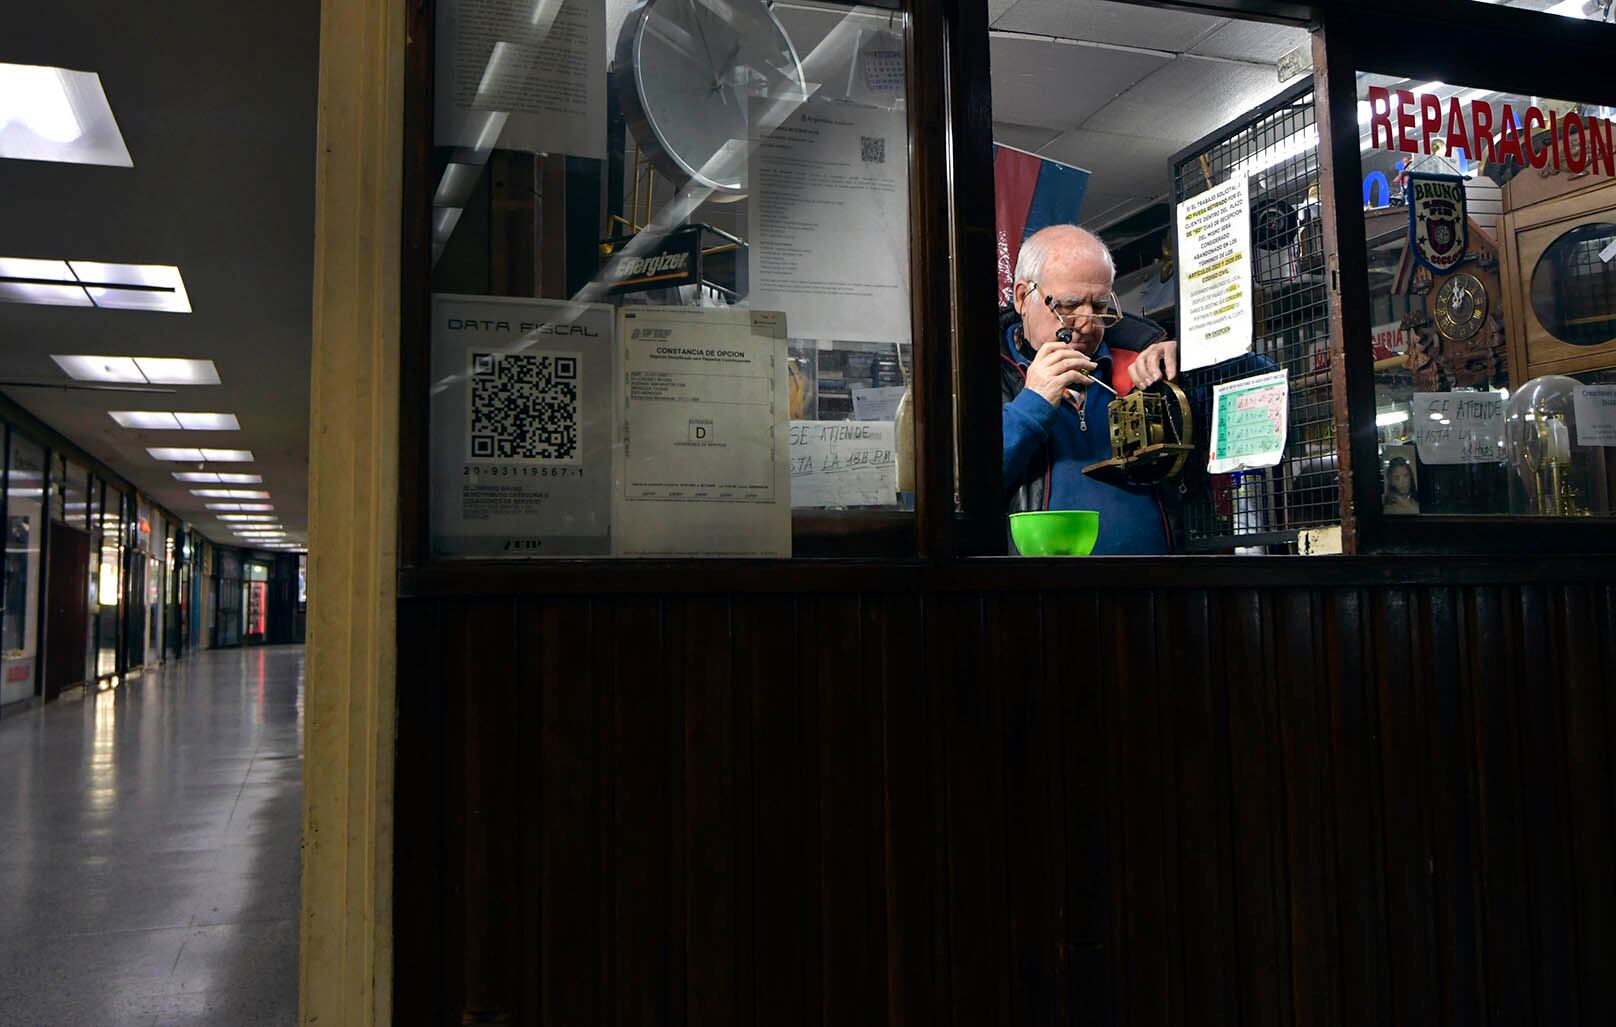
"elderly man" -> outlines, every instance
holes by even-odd
[[[1114,396],[1177,374],[1178,345],[1154,322],[1118,311],[1113,291],[1114,265],[1109,251],[1098,237],[1074,225],[1055,225],[1040,230],[1023,242],[1015,271],[1014,308],[1001,312],[1001,371],[1003,394],[1003,476],[1010,510],[1089,509],[1100,512],[1100,531],[1094,554],[1159,554],[1171,550],[1166,516],[1154,489],[1106,484],[1084,476],[1083,467],[1111,458],[1107,410]]]

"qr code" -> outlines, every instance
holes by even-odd
[[[884,164],[886,160],[886,138],[861,136],[860,141],[862,162],[867,163]]]
[[[518,354],[472,353],[469,381],[469,458],[476,460],[518,460],[532,462],[577,462],[579,445],[578,396],[581,360],[578,354]]]

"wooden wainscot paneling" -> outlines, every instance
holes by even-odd
[[[1616,711],[1608,669],[1616,658],[1616,586],[1563,584],[1265,586],[1043,591],[1005,586],[904,592],[409,598],[400,609],[397,1022],[568,1024],[1479,1024],[1616,1022],[1607,973],[1616,962]]]

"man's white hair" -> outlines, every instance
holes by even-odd
[[[1106,266],[1109,279],[1114,282],[1115,276],[1114,260],[1106,244],[1093,232],[1075,225],[1061,224],[1048,226],[1036,232],[1022,243],[1015,268],[1015,280],[1035,283],[1039,281],[1050,254],[1057,248],[1075,248],[1089,245],[1101,255]]]

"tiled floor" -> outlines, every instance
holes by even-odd
[[[76,702],[59,702],[0,719],[0,1025],[290,1025],[296,1022],[303,648],[258,647],[200,653],[116,689]]]

